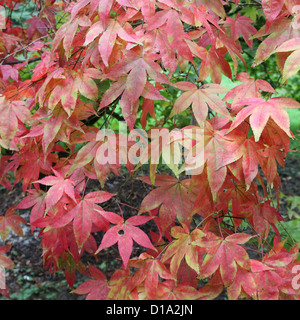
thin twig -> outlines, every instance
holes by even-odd
[[[54,33],[49,33],[51,34],[48,34],[37,39],[36,39],[27,45],[9,54],[3,58],[0,64],[0,65],[4,64],[5,60],[9,57],[15,54],[24,50],[30,46],[34,43],[44,38],[48,37],[52,34]]]

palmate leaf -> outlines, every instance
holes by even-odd
[[[176,218],[182,223],[189,224],[191,221],[192,216],[191,214],[193,206],[193,201],[197,195],[191,190],[189,190],[190,179],[185,179],[181,181],[171,176],[165,175],[156,175],[155,184],[158,188],[151,191],[143,200],[139,212],[139,214],[159,208],[159,223],[164,233],[174,222]],[[150,178],[151,177],[142,177],[141,180],[148,184],[152,184]]]
[[[72,209],[55,222],[52,226],[54,228],[60,228],[65,226],[73,220],[73,228],[76,242],[80,250],[81,249],[90,236],[92,229],[92,225],[95,224],[99,228],[105,231],[109,229],[109,224],[106,218],[109,213],[105,211],[96,203],[106,202],[114,196],[113,194],[105,191],[95,191],[89,193]]]
[[[25,102],[21,101],[8,101],[4,96],[0,96],[0,138],[3,139],[9,149],[13,139],[16,135],[18,128],[18,121],[25,122],[30,119],[30,110],[26,107]]]
[[[216,84],[207,84],[203,85],[199,90],[196,85],[188,82],[183,81],[177,83],[173,85],[177,88],[185,91],[175,102],[172,110],[170,116],[171,117],[184,111],[191,105],[194,115],[200,126],[202,126],[207,116],[209,108],[210,108],[219,114],[230,119],[231,119],[230,113],[228,111],[221,98],[216,95],[219,94],[224,93],[228,91],[228,89],[220,85]]]
[[[228,298],[231,300],[235,300],[239,298],[244,292],[251,298],[255,299],[258,297],[256,296],[257,290],[256,283],[255,283],[253,274],[247,270],[244,269],[239,266],[237,266],[237,271],[236,276],[233,282],[227,289]]]
[[[7,210],[4,216],[0,216],[0,235],[1,239],[5,242],[11,230],[15,233],[20,236],[23,236],[23,231],[21,225],[21,224],[25,224],[26,222],[24,218],[14,213],[16,212],[17,207],[18,206],[14,205]]]
[[[256,28],[252,25],[253,21],[248,17],[244,16],[240,16],[240,13],[238,13],[235,19],[228,17],[224,23],[225,25],[229,24],[231,29],[231,36],[234,40],[238,40],[241,35],[245,41],[250,48],[252,48],[253,44],[253,39],[252,41],[251,36],[257,32]]]
[[[215,273],[219,268],[223,283],[226,287],[232,284],[236,277],[238,265],[244,269],[249,270],[250,268],[250,260],[248,255],[244,248],[240,245],[247,242],[252,236],[248,234],[239,233],[228,236],[224,239],[209,232],[206,237],[197,240],[193,243],[207,249],[207,253],[200,269],[200,274],[203,279]]]
[[[273,21],[277,18],[280,13],[285,1],[283,0],[262,0],[262,3],[263,11],[267,21],[266,26],[269,27]]]
[[[269,119],[269,118],[273,119],[278,126],[290,137],[292,137],[290,130],[290,121],[289,116],[285,108],[300,108],[300,103],[299,103],[293,99],[285,97],[277,97],[266,100],[262,98],[251,98],[242,100],[235,105],[238,106],[242,106],[249,105],[241,110],[237,115],[232,124],[228,132],[229,132],[236,128],[244,121],[249,117],[249,122],[253,132],[256,143],[258,141]]]
[[[37,219],[42,218],[45,212],[46,206],[45,198],[46,198],[47,193],[44,192],[40,190],[33,189],[29,189],[28,191],[27,189],[28,195],[24,198],[23,198],[21,202],[18,204],[17,209],[27,209],[32,207],[31,212],[30,218],[30,222],[31,224]],[[31,226],[31,230],[33,231],[35,227]]]
[[[288,40],[293,38],[298,39],[300,38],[300,30],[291,26],[292,20],[285,17],[279,17],[271,24],[268,29],[265,25],[252,37],[257,38],[268,35],[260,44],[256,52],[255,58],[252,67],[254,67],[260,64],[268,59],[275,52],[277,47],[281,45]]]
[[[122,110],[122,114],[130,130],[133,129],[136,119],[139,106],[139,98],[142,96],[147,99],[156,100],[168,100],[160,94],[158,89],[157,89],[147,80],[147,76],[160,83],[169,83],[168,79],[161,71],[159,65],[154,62],[155,55],[151,55],[148,57],[144,55],[129,51],[124,59],[114,66],[107,76],[110,79],[115,81],[104,94],[99,105],[99,110],[107,106],[115,100],[121,95],[120,106]]]
[[[175,284],[175,281],[171,280],[167,280],[159,283],[156,292],[155,300],[194,300],[198,299],[200,295],[198,291],[198,290],[186,283]]]
[[[236,75],[236,79],[243,83],[231,89],[225,96],[224,99],[226,101],[233,99],[231,104],[230,109],[236,113],[240,111],[241,105],[238,109],[236,106],[236,103],[242,100],[249,98],[257,97],[261,97],[260,90],[266,92],[277,93],[273,88],[267,81],[260,79],[255,80],[254,78],[250,77],[248,73],[242,72]]]
[[[109,292],[108,282],[105,275],[98,269],[92,265],[89,265],[89,272],[93,279],[89,280],[86,281],[78,286],[74,291],[74,293],[87,295],[86,300],[105,300]]]
[[[176,226],[171,229],[171,236],[175,239],[167,248],[163,256],[162,262],[164,262],[171,258],[170,266],[170,270],[172,274],[176,277],[178,270],[183,259],[185,258],[186,263],[194,270],[199,274],[199,260],[204,253],[198,246],[193,243],[205,235],[200,229],[195,229],[190,233],[186,227],[183,228]]]
[[[108,24],[108,26],[101,36],[98,44],[98,48],[103,61],[106,66],[108,66],[109,57],[110,57],[112,50],[117,38],[117,35],[124,40],[130,42],[135,43],[137,42],[133,35],[129,35],[116,20],[111,20]]]
[[[255,283],[257,288],[256,292],[257,296],[260,300],[270,300],[279,299],[281,294],[286,295],[288,300],[290,295],[294,295],[299,296],[299,289],[294,288],[290,285],[296,275],[292,271],[294,266],[300,264],[296,260],[299,251],[298,244],[294,245],[289,251],[284,248],[284,242],[276,242],[273,252],[270,252],[265,255],[262,261],[255,260],[251,260],[251,269]]]
[[[144,281],[145,292],[147,293],[149,299],[155,299],[155,294],[160,278],[164,279],[169,280],[173,279],[173,277],[169,271],[163,263],[158,259],[156,259],[152,256],[146,253],[142,253],[138,259],[131,259],[128,265],[139,269],[132,278],[130,291],[135,287],[139,286]]]
[[[290,147],[291,132],[286,108],[298,108],[299,104],[288,98],[270,98],[275,91],[267,81],[250,77],[249,70],[236,75],[240,61],[246,66],[242,51],[244,41],[250,53],[257,47],[253,68],[274,55],[284,83],[299,71],[299,0],[261,0],[258,13],[249,1],[195,0],[79,0],[61,1],[47,0],[37,16],[27,20],[30,28],[18,28],[8,19],[2,19],[0,30],[0,184],[8,188],[21,182],[27,197],[0,217],[0,235],[6,241],[10,229],[20,235],[23,221],[13,210],[32,208],[30,218],[31,229],[39,228],[44,264],[51,273],[62,269],[70,286],[74,284],[76,271],[87,275],[83,254],[102,255],[117,245],[123,266],[108,277],[95,267],[89,266],[90,280],[79,286],[74,292],[87,295],[87,299],[215,299],[225,288],[229,299],[300,299],[299,290],[293,289],[293,266],[298,265],[299,248],[295,246],[289,252],[282,249],[290,245],[289,241],[281,242],[277,224],[282,218],[268,196],[273,186],[279,199],[280,180],[277,165],[283,166]],[[101,204],[113,205],[111,193],[106,193],[106,181],[110,174],[121,175],[124,163],[129,172],[133,174],[133,162],[141,155],[135,173],[142,173],[141,165],[151,158],[149,176],[139,180],[153,187],[146,197],[142,196],[139,214],[127,211],[128,216],[105,211]],[[148,134],[142,135],[135,147],[144,144],[157,153],[153,155],[131,147],[131,135],[110,133],[104,136],[101,128],[114,129],[121,114],[130,130],[136,128],[151,129]],[[253,234],[237,233],[247,224],[259,238],[257,242],[262,250],[262,260],[250,260],[243,245]],[[232,71],[240,84],[230,91],[220,86],[223,74],[232,80]],[[29,0],[0,0],[8,13]],[[13,265],[6,254],[9,247],[0,247],[0,265],[8,268]],[[169,167],[176,178],[160,172],[160,160]],[[180,127],[190,119],[182,119],[191,109],[194,121],[192,126]],[[156,223],[157,233],[150,231],[151,241],[145,231],[152,220]],[[101,190],[88,192],[89,180],[100,184]],[[265,243],[272,227],[275,233],[274,241]],[[159,129],[159,136],[152,137],[152,129]],[[149,250],[137,257],[131,255],[145,249]],[[177,157],[185,160],[182,166],[177,165]],[[97,243],[94,235],[97,231],[101,241]],[[191,133],[190,128],[199,130],[199,135]],[[173,119],[168,118],[171,105]],[[134,241],[142,247],[134,249]],[[213,83],[205,84],[209,76]],[[262,92],[269,93],[263,100]]]
[[[50,186],[51,186],[47,193],[47,195],[45,200],[48,208],[55,205],[61,198],[64,194],[68,195],[75,203],[76,201],[74,187],[75,183],[76,182],[71,179],[65,179],[65,177],[59,172],[52,168],[53,173],[54,172],[55,176],[47,176],[39,180],[35,181],[35,183],[39,183],[43,185]]]
[[[285,42],[276,49],[276,52],[281,52],[285,53],[287,52],[291,52],[289,56],[286,58],[284,62],[284,66],[282,72],[283,74],[282,83],[286,83],[287,79],[296,74],[300,69],[299,63],[300,57],[300,40],[295,38],[294,38]]]
[[[136,226],[143,224],[153,219],[153,217],[141,216],[137,216],[131,217],[125,221],[122,217],[112,212],[101,212],[102,216],[103,216],[111,223],[116,225],[107,230],[103,237],[100,245],[98,249],[95,254],[106,248],[110,247],[118,242],[118,249],[126,270],[128,263],[133,247],[133,240],[142,246],[151,249],[156,250],[149,239],[145,232]]]
[[[14,265],[13,261],[5,255],[11,248],[11,245],[6,245],[4,246],[0,246],[0,266],[3,267],[7,269],[11,269]]]

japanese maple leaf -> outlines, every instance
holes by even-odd
[[[260,160],[261,167],[267,179],[267,184],[272,184],[278,174],[277,169],[277,163],[282,167],[284,167],[284,157],[281,151],[281,147],[276,146],[272,145],[274,146],[267,147],[263,150],[260,150],[259,153],[261,155]]]
[[[285,97],[277,97],[266,100],[262,98],[253,98],[245,99],[237,103],[236,106],[249,105],[241,110],[237,115],[232,124],[230,128],[229,132],[236,128],[244,121],[249,117],[249,122],[254,134],[255,141],[257,142],[259,139],[263,130],[268,122],[269,118],[272,118],[279,127],[290,137],[292,137],[290,130],[290,121],[289,116],[287,112],[284,108],[300,108],[300,104],[293,99]]]
[[[50,93],[48,101],[48,108],[53,110],[60,100],[64,109],[69,116],[74,112],[77,100],[78,93],[80,92],[82,95],[91,100],[96,100],[98,97],[98,88],[93,79],[101,79],[102,75],[100,71],[94,68],[87,68],[78,72],[71,70],[64,70],[63,78],[55,81],[54,78],[51,82],[54,84],[54,88]]]
[[[207,240],[203,238],[194,242],[207,249],[207,253],[205,257],[202,265],[200,268],[200,274],[202,278],[205,278],[212,275],[219,269],[223,282],[226,287],[232,284],[236,276],[237,272],[237,264],[244,269],[249,270],[250,268],[250,260],[248,255],[244,248],[240,245],[245,243],[252,237],[251,235],[239,233],[240,234],[233,234],[224,238],[224,239],[213,234],[209,233],[207,236]]]
[[[234,138],[230,137],[226,138],[226,130],[215,130],[211,124],[207,121],[205,124],[205,129],[195,136],[195,145],[189,151],[187,158],[188,158],[190,154],[194,152],[195,156],[190,158],[190,160],[182,165],[181,170],[190,170],[194,171],[194,174],[201,174],[205,168],[207,172],[207,176],[209,184],[214,200],[218,191],[222,186],[225,180],[227,172],[227,168],[226,165],[236,160],[234,152],[237,146],[234,142]]]
[[[7,269],[11,269],[14,265],[13,261],[4,254],[6,253],[11,249],[11,245],[6,245],[4,246],[0,246],[0,266],[5,268]]]
[[[199,124],[201,126],[206,119],[208,113],[209,107],[217,113],[227,118],[231,118],[229,113],[221,98],[216,95],[217,94],[226,93],[228,89],[220,85],[211,83],[203,85],[199,90],[196,85],[185,81],[180,81],[173,85],[177,88],[185,91],[175,102],[172,110],[170,116],[171,117],[182,112],[192,105],[192,109],[195,117]]]
[[[70,179],[65,179],[65,178],[61,173],[56,170],[52,168],[52,170],[55,175],[56,176],[47,176],[41,179],[36,181],[36,183],[39,183],[43,185],[51,186],[47,192],[46,199],[45,198],[46,205],[48,208],[55,205],[61,198],[64,194],[65,194],[71,198],[72,200],[76,202],[75,192],[74,187],[76,183],[77,182]]]
[[[218,48],[218,49],[213,46],[211,46],[202,59],[201,64],[199,75],[199,81],[204,81],[209,75],[214,83],[220,84],[222,80],[222,74],[223,74],[232,80],[232,72],[228,61],[224,58],[226,51],[224,48]]]
[[[206,0],[201,0],[197,2],[202,5],[205,6],[217,14],[222,18],[224,18],[226,15],[224,7],[221,0],[212,1]],[[238,0],[234,1],[236,2]]]
[[[71,54],[72,45],[79,23],[79,19],[77,16],[74,20],[69,20],[60,27],[56,33],[52,44],[52,53],[54,56],[54,53],[61,45],[64,50],[64,53],[67,59],[70,58]]]
[[[88,275],[86,268],[86,267],[83,262],[79,259],[75,259],[73,255],[69,252],[68,251],[65,258],[61,259],[60,263],[60,267],[63,268],[65,277],[68,284],[71,289],[72,289],[75,281],[76,275],[76,271],[79,271],[81,274]]]
[[[51,117],[45,121],[45,125],[43,126],[38,127],[39,131],[37,134],[43,134],[42,143],[43,150],[45,155],[48,155],[51,149],[50,147],[54,144],[56,137],[58,137],[64,125],[64,121],[67,120],[67,114],[65,113],[63,108],[56,108],[53,113]]]
[[[264,300],[271,300],[278,299],[281,292],[286,294],[299,295],[299,290],[294,289],[291,284],[295,274],[292,273],[292,267],[298,255],[299,251],[298,244],[294,245],[289,251],[284,248],[284,242],[275,242],[274,249],[265,255],[262,261],[255,260],[251,260],[251,268],[257,287],[257,294],[259,299]]]
[[[109,291],[108,282],[104,274],[97,268],[92,265],[89,265],[89,270],[91,277],[92,275],[93,280],[88,280],[78,286],[74,291],[74,293],[79,294],[83,294],[87,295],[85,300],[105,300]]]
[[[133,168],[133,163],[129,160],[128,149],[129,145],[130,147],[130,142],[128,142],[128,137],[124,134],[117,134],[117,135],[113,132],[109,132],[104,134],[102,131],[99,131],[96,136],[96,140],[104,142],[99,145],[97,150],[94,162],[95,171],[98,179],[103,187],[106,179],[109,173],[112,172],[117,175],[119,175],[122,164],[125,164],[129,172],[132,172]]]
[[[176,239],[168,246],[163,256],[162,262],[164,262],[171,258],[170,266],[170,270],[172,274],[176,277],[176,275],[182,260],[185,258],[186,263],[194,270],[199,274],[199,260],[200,256],[203,256],[204,252],[201,253],[198,246],[192,243],[205,235],[200,229],[195,229],[190,233],[186,227],[183,228],[178,226],[171,229],[171,236]]]
[[[238,184],[231,182],[229,182],[226,186],[226,191],[222,194],[220,196],[220,201],[221,201],[225,203],[229,203],[230,200],[232,200],[232,216],[237,217],[245,217],[245,210],[247,205],[252,206],[253,203],[256,203],[256,199],[252,192],[251,191],[253,190],[246,190],[244,184]],[[236,230],[241,223],[242,223],[242,219],[233,219]]]
[[[266,24],[267,29],[276,18],[277,18],[281,11],[284,4],[284,0],[262,0],[262,3],[263,11],[267,21]]]
[[[194,300],[198,299],[200,294],[199,293],[196,289],[188,284],[184,283],[181,283],[177,285],[175,285],[175,281],[171,280],[167,280],[163,282],[161,282],[157,285],[155,300]]]
[[[241,295],[244,292],[250,297],[254,299],[258,297],[256,296],[257,288],[257,287],[252,273],[249,271],[242,268],[238,265],[237,267],[237,271],[236,276],[233,282],[227,289],[228,298],[231,300],[237,300]]]
[[[215,35],[211,25],[215,26],[218,29],[222,32],[223,32],[217,21],[214,16],[207,12],[207,7],[211,7],[212,1],[204,1],[206,5],[198,5],[198,4],[193,7],[192,8],[194,16],[195,21],[193,22],[189,22],[197,27],[204,27],[213,45],[215,45]],[[224,14],[222,14],[216,13],[220,15],[224,17]]]
[[[270,225],[273,229],[278,235],[278,230],[276,226],[279,222],[284,220],[282,216],[280,215],[279,211],[275,208],[271,206],[270,201],[266,201],[263,203],[254,203],[250,204],[242,210],[242,214],[244,213],[248,214],[248,218],[249,222],[262,237],[266,238],[270,231]]]
[[[147,99],[156,100],[168,100],[162,96],[156,88],[147,81],[147,75],[154,80],[161,83],[169,83],[168,78],[163,74],[161,74],[161,69],[155,62],[151,60],[152,57],[142,56],[129,51],[124,59],[115,65],[107,76],[109,78],[116,81],[111,86],[104,94],[100,103],[99,110],[105,107],[111,103],[122,94],[120,105],[125,120],[130,129],[132,129],[135,122],[139,104],[139,97],[142,96]]]
[[[79,102],[76,109],[69,118],[67,114],[61,106],[56,106],[50,116],[47,120],[42,119],[43,124],[32,128],[29,134],[26,135],[26,137],[33,137],[42,135],[42,145],[45,158],[47,156],[48,156],[52,148],[58,148],[54,144],[57,140],[61,140],[68,139],[67,137],[71,134],[72,131],[77,130],[83,133],[83,129],[81,128],[81,124],[80,119],[86,110],[86,117],[93,115],[93,111],[89,109],[83,110],[81,108],[82,105]],[[44,161],[43,159],[40,161]]]
[[[25,193],[28,187],[32,182],[38,180],[40,172],[51,172],[51,163],[55,156],[54,154],[49,154],[49,156],[45,158],[43,153],[41,149],[40,150],[40,145],[28,143],[22,148],[20,153],[15,153],[11,159],[14,164],[18,167],[23,179],[22,188]],[[40,186],[36,184],[35,187],[37,188]]]
[[[248,17],[244,16],[240,16],[240,13],[238,13],[235,19],[231,18],[232,17],[227,17],[225,22],[223,23],[226,24],[230,24],[231,30],[231,36],[233,40],[238,40],[241,35],[245,41],[250,48],[252,48],[253,44],[253,39],[252,41],[251,36],[257,32],[256,28],[250,24],[254,22]]]
[[[110,290],[107,297],[107,300],[127,300],[131,298],[130,294],[131,294],[130,290],[130,285],[132,280],[132,276],[129,268],[125,269],[118,269],[114,272],[109,281],[109,286]]]
[[[112,172],[117,175],[118,175],[122,164],[126,164],[128,170],[132,171],[132,163],[128,159],[128,148],[130,148],[130,142],[128,142],[128,136],[123,134],[116,134],[110,131],[106,132],[101,130],[94,130],[94,132],[88,132],[84,137],[83,141],[79,142],[87,142],[77,153],[72,165],[68,173],[69,174],[75,169],[81,168],[93,161],[93,163],[97,177],[103,188],[104,184],[109,173]],[[123,141],[127,141],[124,144]]]
[[[144,281],[145,283],[145,290],[149,298],[150,299],[154,299],[157,286],[160,278],[165,279],[173,279],[173,277],[167,269],[165,265],[158,259],[152,258],[154,257],[146,253],[142,253],[139,257],[139,259],[132,259],[129,261],[129,265],[139,269],[138,270],[133,277],[131,283],[131,287],[136,287]]]
[[[178,12],[170,7],[155,14],[148,22],[148,26],[147,28],[149,31],[160,28],[165,31],[166,35],[166,39],[168,42],[172,50],[177,52],[178,55],[183,57],[186,60],[193,62],[192,55],[189,48],[184,40],[186,37],[181,19],[181,18]]]
[[[219,36],[219,39],[231,57],[233,61],[234,71],[235,75],[237,73],[238,63],[238,59],[243,62],[246,70],[247,68],[246,63],[242,55],[241,54],[241,50],[237,43],[231,37],[227,37],[226,33],[224,32],[220,32],[218,36]]]
[[[112,19],[108,25],[108,26],[101,36],[98,44],[98,48],[103,61],[106,66],[108,66],[108,61],[112,51],[114,45],[118,36],[122,39],[129,42],[136,43],[137,41],[134,37],[134,35],[132,35],[128,34],[125,30],[119,23],[117,20]]]
[[[2,78],[5,82],[9,83],[9,78],[13,79],[12,80],[17,82],[19,79],[19,74],[17,69],[12,66],[8,65],[1,65],[0,68],[0,70],[2,74]]]
[[[113,214],[105,211],[98,205],[95,204],[99,203],[106,202],[114,196],[113,194],[108,192],[102,191],[95,191],[87,194],[79,203],[60,219],[58,219],[54,224],[53,222],[52,227],[56,228],[65,226],[73,220],[73,228],[76,242],[80,250],[86,241],[87,241],[91,233],[93,224],[94,224],[103,230],[107,230],[109,228],[109,224],[106,218],[107,214]]]
[[[30,217],[30,221],[31,225],[36,220],[43,217],[46,208],[46,204],[45,200],[47,193],[44,192],[40,190],[32,189],[28,189],[27,191],[28,195],[24,198],[21,201],[17,206],[17,209],[27,209],[31,207],[32,207]],[[31,230],[33,231],[35,227],[31,226]]]
[[[196,199],[195,200],[193,209],[193,213],[197,213],[202,216],[205,217],[209,214],[214,211],[214,204],[213,199],[210,188],[209,183],[207,176],[207,172],[203,171],[201,174],[192,176],[191,185],[191,187],[196,189],[197,195]]]
[[[288,52],[292,51],[290,55],[288,56],[284,62],[284,66],[282,72],[283,74],[282,83],[286,83],[287,79],[296,74],[300,69],[299,61],[300,59],[300,48],[299,39],[294,38],[285,42],[276,49],[276,52]]]
[[[167,230],[169,226],[173,224],[176,218],[182,223],[186,223],[187,224],[191,222],[191,214],[196,194],[189,190],[190,179],[186,179],[181,181],[171,176],[165,175],[156,175],[155,184],[158,188],[151,191],[143,200],[140,208],[139,213],[150,211],[159,207],[159,222],[164,233]],[[141,180],[148,184],[152,184],[149,177],[142,177]]]
[[[213,300],[219,296],[224,290],[224,285],[219,271],[217,271],[205,285],[198,290],[199,294],[199,300]]]
[[[30,111],[25,105],[23,101],[15,101],[9,102],[4,96],[0,96],[0,136],[4,141],[7,145],[9,147],[13,139],[16,135],[18,128],[18,121],[25,122],[30,119]]]
[[[255,80],[254,78],[250,77],[248,73],[242,72],[236,75],[236,79],[242,83],[232,89],[227,93],[223,99],[226,101],[233,99],[231,105],[231,109],[237,113],[240,109],[235,107],[236,103],[244,99],[256,97],[260,97],[261,95],[259,89],[266,92],[277,93],[273,88],[267,81],[260,79]]]
[[[140,121],[143,129],[145,129],[147,124],[147,117],[148,113],[150,114],[152,118],[153,118],[157,121],[155,113],[154,101],[149,99],[143,99],[142,112]]]
[[[153,217],[143,216],[137,216],[131,217],[125,221],[122,217],[116,214],[109,212],[108,213],[102,212],[102,215],[110,222],[115,225],[108,230],[104,235],[100,245],[98,249],[95,254],[106,248],[110,247],[115,244],[118,243],[119,252],[123,262],[126,270],[130,256],[132,252],[133,244],[133,240],[142,246],[151,249],[156,250],[149,239],[145,232],[136,226],[143,224],[153,219]]]
[[[18,236],[23,236],[23,231],[21,227],[21,224],[25,224],[26,222],[24,218],[16,214],[15,213],[17,207],[18,206],[14,205],[7,210],[4,216],[0,216],[0,236],[4,242],[7,238],[10,232],[10,230],[14,231]]]
[[[260,64],[269,58],[277,50],[275,49],[285,42],[293,38],[298,39],[300,38],[300,29],[291,27],[292,20],[286,17],[282,17],[277,19],[272,23],[268,29],[264,26],[252,37],[257,38],[268,35],[260,44],[257,49],[254,61],[253,67]]]
[[[172,73],[175,71],[177,67],[177,63],[175,50],[173,50],[167,38],[167,33],[162,29],[160,28],[149,31],[145,36],[150,45],[158,51],[156,52],[160,52],[161,62],[162,60],[162,65]]]
[[[264,149],[264,145],[259,142],[255,142],[253,137],[248,138],[246,134],[247,130],[243,131],[238,129],[236,132],[232,131],[233,135],[229,134],[228,138],[230,139],[226,149],[223,152],[223,157],[221,157],[222,161],[218,163],[220,163],[217,167],[218,169],[220,165],[229,164],[238,160],[241,159],[242,170],[247,189],[250,187],[251,183],[258,173],[258,167],[260,158],[259,155],[259,150]],[[235,172],[233,169],[233,175]]]

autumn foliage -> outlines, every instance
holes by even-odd
[[[292,136],[287,108],[300,108],[299,103],[291,98],[272,96],[277,93],[268,81],[250,77],[243,55],[243,47],[253,48],[255,40],[257,47],[252,67],[258,66],[275,55],[281,78],[279,85],[284,85],[300,68],[300,50],[299,1],[295,0],[230,1],[212,0],[91,0],[65,1],[35,1],[38,11],[27,23],[27,27],[14,26],[9,16],[0,16],[0,184],[10,190],[18,183],[22,184],[24,198],[0,216],[0,236],[5,243],[11,230],[22,236],[21,225],[27,222],[18,214],[22,209],[31,209],[30,224],[32,232],[38,228],[42,246],[44,267],[53,272],[63,270],[72,289],[78,271],[91,278],[75,289],[75,293],[87,295],[88,299],[215,299],[225,290],[229,299],[299,299],[300,292],[292,286],[293,268],[298,262],[299,244],[287,245],[278,230],[278,225],[283,219],[279,211],[279,191],[281,184],[277,166],[284,167]],[[182,153],[184,160],[195,148],[199,154],[197,171],[190,171],[190,164],[165,163],[169,169],[158,173],[159,164],[141,151],[140,158],[150,162],[146,172],[140,163],[133,164],[127,159],[128,151],[135,142],[121,132],[115,133],[114,145],[108,143],[110,137],[103,138],[103,128],[114,130],[112,120],[124,121],[129,132],[140,127],[149,133],[154,128],[177,129],[175,139],[170,144],[178,151],[178,141],[188,141],[192,147]],[[153,188],[130,216],[124,215],[117,195],[106,191],[106,178],[126,172],[127,180],[136,179]],[[122,263],[109,278],[99,267],[99,254],[113,246],[118,250],[118,257]],[[250,18],[241,14],[238,9],[253,5],[262,11],[265,23],[258,30]],[[13,268],[13,262],[6,256],[11,245],[0,246],[0,267]],[[104,149],[115,149],[120,156],[115,163],[102,163]],[[148,135],[149,149],[156,149],[158,159],[166,145]],[[0,1],[2,12],[10,12],[25,0]],[[220,84],[223,76],[241,83],[230,90]],[[178,120],[180,115],[193,116],[190,125],[181,127]],[[100,189],[88,192],[87,185],[90,180],[99,180]],[[95,258],[95,264],[85,264],[82,257],[88,254]],[[159,118],[158,108],[169,109],[169,114]],[[119,211],[110,211],[110,203],[118,204]],[[139,257],[132,254],[134,245],[139,248]],[[195,129],[196,134],[186,135],[187,129]],[[243,66],[244,72],[237,72],[239,64]],[[237,14],[229,14],[230,8],[237,10]],[[253,251],[258,253],[255,258],[250,258]]]

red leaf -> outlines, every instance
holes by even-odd
[[[245,99],[237,103],[236,106],[250,105],[242,109],[237,115],[233,122],[229,132],[237,127],[245,120],[249,117],[249,122],[254,134],[255,139],[256,143],[259,139],[263,130],[268,122],[269,118],[272,118],[281,129],[290,137],[292,137],[290,130],[290,123],[289,116],[287,112],[284,108],[300,108],[300,104],[296,101],[290,98],[282,98],[278,97],[267,100],[260,98],[253,98]]]
[[[215,273],[219,268],[223,283],[226,287],[232,284],[236,277],[237,271],[237,264],[244,269],[249,270],[250,268],[250,260],[248,255],[246,251],[240,245],[248,241],[251,237],[251,235],[245,234],[235,234],[228,236],[224,239],[218,237],[213,234],[209,234],[207,242],[205,239],[202,239],[194,242],[199,244],[200,246],[208,249],[202,265],[200,271],[201,277],[205,278]]]
[[[109,292],[108,282],[105,276],[100,270],[95,267],[91,265],[89,267],[89,271],[93,279],[94,280],[90,280],[86,281],[78,286],[74,291],[74,293],[81,295],[83,294],[86,295],[86,300],[105,300]]]
[[[192,105],[192,109],[195,116],[200,126],[201,126],[206,119],[208,112],[208,108],[210,108],[219,114],[226,117],[231,118],[231,117],[224,104],[221,98],[220,98],[215,94],[220,94],[228,91],[228,89],[224,87],[217,84],[207,84],[198,89],[196,85],[189,84],[190,89],[186,88],[183,90],[187,90],[176,100],[170,116],[171,117],[182,112]],[[180,82],[174,85],[176,87],[181,88],[184,83]]]
[[[119,251],[125,267],[126,269],[132,250],[133,244],[133,240],[142,246],[151,249],[156,250],[154,246],[153,246],[145,232],[135,226],[143,224],[154,218],[153,217],[141,216],[137,216],[131,217],[125,221],[121,218],[116,220],[115,216],[110,214],[111,213],[106,213],[106,218],[109,219],[109,216],[113,216],[112,221],[117,222],[117,224],[109,229],[104,235],[96,254],[102,250],[111,246],[118,243]]]
[[[4,246],[0,246],[0,266],[5,268],[7,269],[11,269],[14,265],[13,261],[4,254],[6,253],[11,249],[11,245],[6,245]]]
[[[108,222],[106,218],[108,214],[112,215],[114,213],[109,213],[103,210],[100,206],[95,204],[105,202],[115,195],[104,191],[96,191],[88,194],[72,209],[68,213],[64,215],[54,223],[52,225],[53,228],[59,228],[65,226],[73,220],[73,228],[76,242],[80,250],[81,249],[90,236],[92,229],[92,225],[94,224],[103,230],[108,230],[109,226]]]
[[[133,259],[129,262],[129,266],[133,266],[134,267],[139,268],[135,274],[132,279],[132,287],[139,286],[144,280],[145,290],[149,298],[150,299],[154,299],[156,290],[159,282],[159,277],[166,279],[173,279],[173,277],[160,260],[154,258],[146,253],[144,253],[139,256],[139,259]]]
[[[139,213],[150,211],[159,207],[159,216],[160,220],[159,223],[161,226],[164,233],[170,225],[172,225],[177,217],[181,223],[185,223],[187,224],[191,222],[191,213],[193,206],[193,200],[196,196],[193,192],[189,190],[189,184],[190,180],[186,179],[182,181],[167,175],[156,175],[155,184],[160,187],[150,192],[143,200],[140,208]],[[151,185],[149,178],[141,178],[141,180]]]
[[[0,236],[4,242],[7,238],[11,230],[19,236],[23,236],[23,231],[21,227],[21,224],[25,224],[26,222],[24,218],[14,213],[16,212],[17,207],[18,206],[14,205],[7,210],[4,216],[0,216]]]
[[[39,183],[44,185],[51,186],[47,193],[45,201],[48,208],[55,205],[61,198],[64,194],[65,194],[71,198],[74,202],[76,202],[75,193],[74,189],[75,181],[74,181],[70,179],[65,179],[63,175],[59,172],[54,169],[51,170],[54,172],[55,176],[49,176],[45,177],[40,180],[36,181],[36,183]]]
[[[175,286],[175,282],[171,280],[166,280],[168,281],[161,282],[158,284],[157,291],[155,299],[158,300],[194,300],[198,299],[200,294],[199,293],[195,288],[187,284],[183,283],[176,285]]]
[[[240,13],[238,13],[235,19],[228,17],[224,23],[226,24],[230,24],[231,28],[231,36],[234,40],[238,40],[238,39],[241,35],[245,41],[250,48],[252,48],[253,42],[251,38],[251,36],[255,34],[257,31],[255,27],[250,24],[254,22],[251,19],[245,16],[240,16]]]

